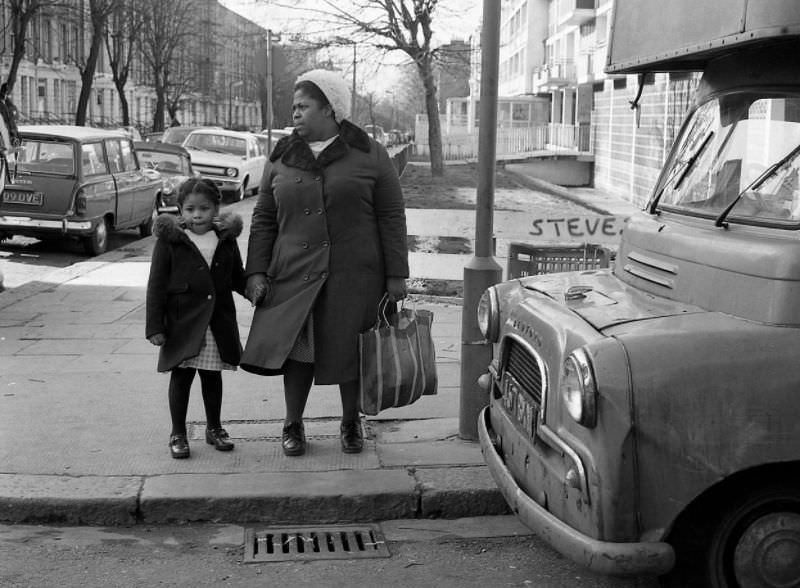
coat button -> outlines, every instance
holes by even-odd
[[[306,274],[303,277],[304,282],[309,280],[309,276],[310,275]]]
[[[297,183],[301,183],[302,182],[302,178],[300,177],[295,177],[294,181]]]
[[[303,242],[302,241],[301,246],[303,249],[307,249],[309,246],[308,242]]]
[[[321,181],[321,176],[315,176],[314,179],[316,181]]]
[[[304,214],[307,215],[309,215],[311,211],[309,210],[311,209],[305,208],[304,210]]]
[[[325,248],[329,247],[329,245],[328,241],[323,241],[321,244],[322,247]]]
[[[316,214],[320,215],[324,212],[323,211],[320,207],[318,210],[317,208]]]
[[[324,279],[327,277],[327,272],[321,272],[320,276],[323,280]]]
[[[212,295],[209,294],[207,297],[208,300],[211,300],[212,299]]]

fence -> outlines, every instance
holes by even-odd
[[[539,151],[591,152],[590,127],[586,125],[567,125],[551,123],[543,125],[531,126],[523,128],[498,128],[495,151],[498,156],[521,154]],[[477,129],[474,133],[460,132],[443,133],[442,140],[443,157],[447,161],[478,158],[478,134]],[[430,152],[427,140],[427,125],[418,124],[413,158],[417,160],[428,160]]]

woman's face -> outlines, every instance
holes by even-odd
[[[331,116],[331,109],[329,105],[322,106],[319,102],[310,97],[302,91],[299,90],[294,93],[292,109],[293,117],[293,123],[296,131],[300,136],[308,141],[324,140],[329,137],[323,136],[329,128]]]

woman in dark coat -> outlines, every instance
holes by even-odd
[[[253,214],[246,266],[248,296],[257,306],[240,367],[264,375],[283,374],[287,412],[283,432],[283,448],[285,455],[302,455],[306,446],[302,418],[311,384],[339,384],[342,403],[341,445],[344,452],[355,453],[362,451],[363,439],[358,409],[358,334],[375,324],[379,301],[386,292],[392,302],[405,297],[408,266],[404,201],[397,172],[386,150],[362,130],[345,119],[351,106],[348,85],[336,72],[314,69],[297,79],[293,104],[294,133],[278,142],[267,165]]]

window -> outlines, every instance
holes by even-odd
[[[81,164],[84,175],[90,176],[108,173],[108,165],[102,143],[96,142],[94,143],[88,143],[81,146],[82,157]]]
[[[117,140],[106,141],[106,146],[108,157],[109,166],[112,173],[118,173],[124,171],[122,156],[119,141]]]
[[[123,159],[124,169],[127,171],[134,171],[138,169],[137,163],[130,141],[124,140],[121,143],[122,161]]]

